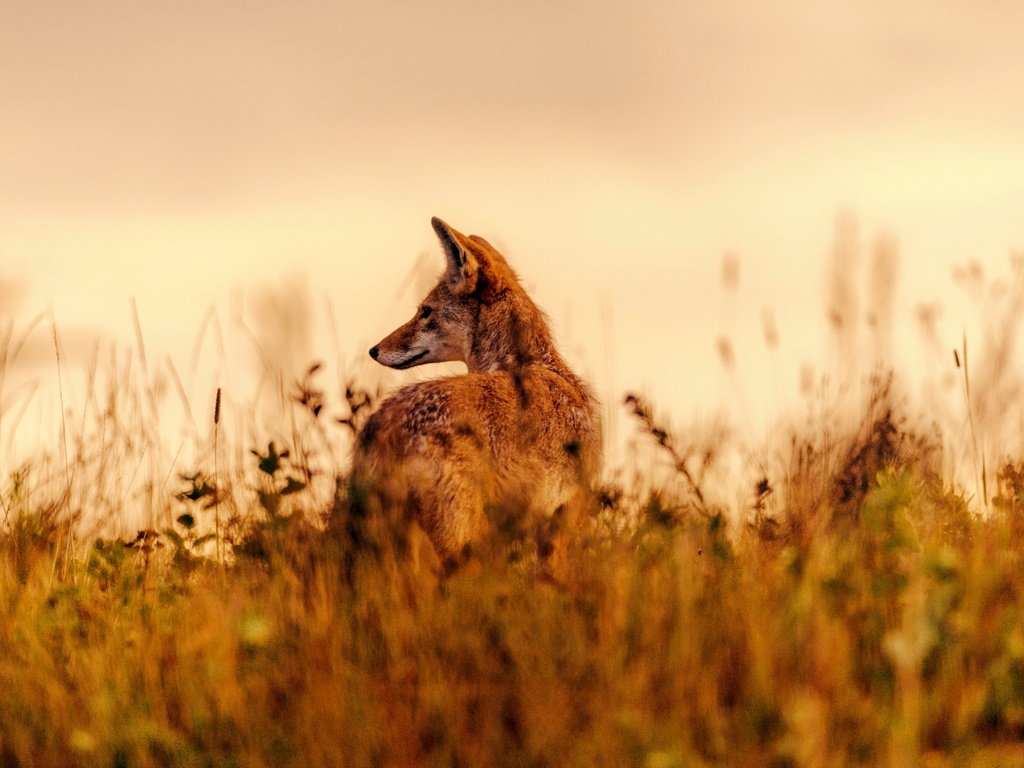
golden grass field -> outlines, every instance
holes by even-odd
[[[593,494],[591,522],[576,543],[573,565],[560,585],[540,580],[512,509],[470,563],[443,581],[424,563],[417,571],[400,538],[359,514],[350,501],[343,449],[376,398],[353,384],[342,396],[318,385],[315,370],[287,388],[290,430],[287,444],[223,437],[220,408],[208,417],[206,449],[191,472],[146,477],[146,446],[156,432],[144,385],[116,376],[91,395],[91,408],[31,462],[4,469],[0,485],[0,766],[635,766],[661,768],[692,766],[1022,766],[1024,756],[1024,455],[977,462],[986,498],[957,486],[948,471],[949,440],[913,412],[889,376],[876,375],[776,432],[769,445],[740,453],[740,471],[716,472],[731,438],[724,433],[670,429],[641,396],[624,398],[643,451],[637,475],[611,472]],[[136,534],[103,527],[129,504],[146,509],[150,520]]]

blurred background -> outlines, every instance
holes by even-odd
[[[1020,277],[1010,256],[1024,245],[1023,5],[1011,2],[599,2],[272,2],[265,0],[66,3],[6,0],[0,7],[0,337],[0,440],[7,446],[54,434],[62,413],[86,398],[90,369],[143,364],[152,379],[173,368],[180,394],[203,420],[217,386],[236,407],[251,403],[271,367],[287,378],[324,359],[337,378],[380,376],[364,350],[409,316],[443,263],[428,222],[433,214],[502,248],[551,319],[568,358],[595,383],[606,404],[610,443],[622,441],[618,402],[625,390],[638,390],[680,420],[726,407],[755,434],[771,427],[778,414],[851,361],[891,362],[906,373],[909,390],[959,387],[951,351],[967,342],[981,350],[994,324],[1015,323]],[[385,385],[438,373],[427,369],[389,375]]]

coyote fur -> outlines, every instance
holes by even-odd
[[[482,237],[464,235],[437,218],[431,220],[446,257],[446,270],[418,307],[415,316],[369,350],[370,358],[397,370],[434,362],[463,361],[468,373],[404,386],[384,401],[359,432],[353,468],[354,483],[378,496],[382,506],[411,517],[424,530],[447,571],[457,566],[490,529],[509,521],[536,538],[539,557],[545,563],[565,541],[558,531],[571,532],[586,505],[586,491],[599,467],[600,433],[596,400],[587,384],[573,372],[556,349],[545,315],[527,294],[503,256]]]

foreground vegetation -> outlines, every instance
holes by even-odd
[[[595,491],[593,525],[584,532],[563,584],[541,580],[515,525],[505,525],[466,567],[444,581],[354,511],[343,474],[331,474],[310,446],[323,444],[323,400],[307,379],[298,388],[294,406],[304,413],[289,451],[271,444],[229,481],[222,472],[191,473],[166,492],[173,517],[128,537],[83,533],[81,512],[102,482],[84,482],[105,452],[74,453],[62,493],[33,490],[31,467],[5,481],[0,539],[0,764],[7,766],[775,766],[1007,766],[1024,764],[1024,570],[1019,542],[1024,531],[1024,467],[1009,461],[998,474],[998,495],[985,516],[939,476],[940,448],[919,436],[895,413],[887,385],[876,385],[861,415],[845,430],[824,424],[792,432],[745,490],[738,509],[717,502],[709,479],[716,451],[678,441],[636,396],[626,401],[668,475],[655,486],[613,481]],[[338,429],[355,426],[368,398],[349,390],[350,415]],[[314,493],[318,475],[333,492]]]
[[[641,397],[626,397],[639,446],[630,470],[610,471],[593,494],[591,518],[557,584],[539,575],[525,522],[512,510],[491,510],[495,532],[454,575],[440,580],[426,552],[365,508],[345,477],[347,448],[377,396],[356,386],[321,387],[317,365],[293,382],[282,370],[301,345],[283,330],[307,326],[287,300],[258,348],[265,372],[255,404],[219,390],[205,419],[170,363],[150,370],[136,318],[137,350],[88,367],[85,402],[73,410],[60,392],[60,433],[54,449],[0,469],[0,766],[731,766],[977,766],[1024,766],[1024,465],[1016,416],[1021,386],[1013,352],[1024,301],[1024,260],[1018,261],[1010,288],[984,285],[980,268],[966,270],[967,289],[982,300],[981,346],[968,363],[967,335],[940,381],[960,402],[944,411],[936,390],[924,389],[916,417],[906,393],[885,376],[819,396],[808,386],[805,418],[782,420],[765,445],[742,444],[718,421],[677,431],[664,424]],[[838,234],[829,318],[843,360],[857,347],[847,263],[857,249]],[[178,449],[164,449],[166,393],[177,393],[188,425]],[[882,360],[892,292],[871,299],[872,333]],[[0,388],[21,344],[9,329],[0,339]],[[7,445],[22,415],[0,396],[0,436]],[[931,310],[920,313],[927,348],[946,361]],[[730,346],[719,342],[726,371],[736,364]],[[62,357],[58,331],[51,329],[59,378]],[[884,276],[888,246],[873,261]],[[272,418],[262,410],[268,399],[280,407]]]

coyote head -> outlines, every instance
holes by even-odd
[[[421,302],[413,318],[390,334],[369,350],[369,355],[380,364],[399,369],[435,362],[464,361],[471,370],[492,370],[506,367],[521,359],[522,343],[526,336],[548,336],[546,324],[540,312],[524,292],[503,257],[484,239],[474,235],[467,237],[436,217],[431,220],[446,256],[446,268],[436,285]]]

